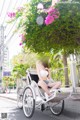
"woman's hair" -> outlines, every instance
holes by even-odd
[[[43,57],[39,58],[39,63],[40,61],[42,65],[46,68],[50,68],[49,57],[45,56],[47,57]]]
[[[42,61],[42,65],[46,68],[49,68],[49,66],[48,62],[46,62]]]

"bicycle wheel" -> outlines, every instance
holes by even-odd
[[[52,113],[52,114],[56,115],[60,115],[63,111],[64,107],[64,100],[59,101],[61,102],[54,104],[56,105],[51,106],[50,109]]]
[[[22,88],[18,88],[17,93],[17,104],[18,108],[22,108],[23,107],[22,102],[23,97],[22,93],[23,89]]]
[[[34,92],[31,87],[27,87],[24,92],[23,99],[23,111],[26,117],[28,118],[32,117],[35,110],[35,105]]]

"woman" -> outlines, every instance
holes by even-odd
[[[39,79],[38,85],[43,89],[48,96],[51,96],[51,92],[49,92],[53,89],[57,89],[61,87],[61,82],[60,81],[58,82],[54,82],[51,78],[50,71],[49,67],[48,62],[38,61],[37,63],[36,61],[36,66],[37,72]],[[49,88],[50,88],[50,89],[49,90]]]

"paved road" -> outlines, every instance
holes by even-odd
[[[65,108],[62,114],[59,116],[51,115],[53,114],[49,111],[51,110],[46,110],[42,112],[43,111],[37,110],[36,110],[33,116],[30,120],[76,120],[80,120],[80,101],[72,101],[71,99],[67,99],[65,102]],[[17,108],[17,106],[16,101],[6,100],[2,101],[4,100],[1,101],[1,97],[0,100],[0,107],[1,105],[0,109],[0,113],[2,109],[5,105],[5,108],[7,109],[6,113],[7,111],[8,116],[7,120],[28,120],[30,119],[27,119],[24,115],[23,110]],[[1,103],[5,104],[3,106]],[[10,111],[7,110],[10,109]]]

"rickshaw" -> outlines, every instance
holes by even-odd
[[[17,92],[17,100],[18,106],[19,108],[23,108],[23,111],[25,115],[27,118],[31,118],[33,115],[36,108],[40,108],[41,111],[42,109],[42,111],[46,109],[47,108],[49,108],[52,113],[52,114],[56,115],[60,115],[63,112],[64,108],[64,99],[68,97],[71,94],[68,92],[64,92],[59,89],[53,90],[54,94],[53,99],[47,100],[47,99],[44,92],[38,85],[38,83],[37,85],[39,79],[37,74],[36,70],[32,69],[29,69],[25,72],[27,72],[27,74],[26,78],[22,79],[26,81],[26,87],[24,88],[19,88]]]

